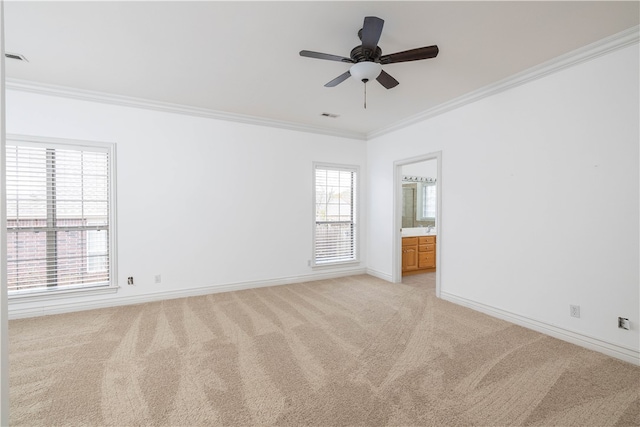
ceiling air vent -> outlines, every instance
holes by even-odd
[[[340,116],[337,114],[330,113],[324,112],[320,114],[322,115],[320,116],[331,118],[337,118]]]
[[[22,55],[13,53],[5,52],[5,57],[11,59],[28,62],[28,60]]]

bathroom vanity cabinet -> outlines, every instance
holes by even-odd
[[[435,271],[436,263],[436,236],[415,236],[411,237],[402,237],[402,274],[406,275],[422,273],[431,271]]]

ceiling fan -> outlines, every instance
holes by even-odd
[[[353,48],[348,58],[340,56],[304,50],[300,51],[300,55],[304,57],[336,61],[354,64],[344,73],[324,85],[326,87],[334,87],[351,76],[365,83],[365,98],[366,96],[366,83],[370,80],[375,78],[379,83],[387,89],[391,89],[399,84],[397,80],[383,70],[381,65],[412,61],[433,58],[438,55],[439,50],[436,45],[418,48],[390,54],[384,55],[378,45],[384,23],[383,19],[374,16],[364,17],[364,23],[358,34],[362,44]]]

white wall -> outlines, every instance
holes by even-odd
[[[365,272],[364,249],[361,265],[349,268],[312,270],[307,264],[312,250],[312,161],[319,161],[360,166],[362,175],[366,174],[364,141],[266,127],[10,90],[7,94],[7,133],[110,142],[117,143],[117,179],[118,281],[121,287],[117,294],[43,303],[11,304],[10,311],[32,314],[35,307],[45,307],[44,312],[95,306],[184,295],[202,288],[230,289],[229,285],[248,286],[294,282],[346,273]],[[365,244],[366,216],[363,208],[361,214],[363,250]],[[361,179],[361,203],[365,201],[366,183]],[[135,286],[127,286],[127,276],[134,276]],[[154,275],[161,275],[162,284],[154,284]]]
[[[638,45],[634,45],[577,65],[372,140],[368,142],[369,198],[369,228],[368,265],[373,271],[390,275],[392,270],[393,188],[393,161],[442,150],[442,181],[438,184],[442,194],[441,242],[442,248],[441,288],[443,297],[569,336],[637,358],[639,342],[639,128]],[[617,328],[617,316],[629,317],[633,330],[628,332]],[[581,305],[581,319],[569,317],[569,304]]]
[[[409,164],[402,166],[402,175],[411,175],[416,176],[433,178],[437,178],[437,162],[434,158],[434,160],[423,161]]]

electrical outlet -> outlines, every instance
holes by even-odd
[[[157,284],[161,283],[161,275],[155,275],[154,280],[155,283]]]
[[[134,281],[132,276],[131,276],[127,278],[127,281],[128,285],[134,285]]]
[[[570,305],[570,315],[571,317],[580,318],[580,306],[576,305]]]
[[[618,327],[621,328],[619,329],[630,330],[630,323],[628,318],[618,317]]]

